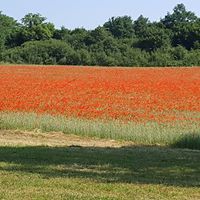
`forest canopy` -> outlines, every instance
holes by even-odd
[[[48,22],[46,18],[39,14],[29,13],[22,18],[20,22],[0,12],[0,63],[28,64],[67,65],[112,66],[200,66],[200,18],[192,12],[187,10],[184,4],[178,4],[172,11],[167,13],[160,21],[152,22],[147,18],[141,15],[134,21],[130,16],[114,17],[111,18],[101,26],[99,26],[93,30],[87,30],[83,28],[78,28],[71,30],[65,27],[55,28],[53,23]]]

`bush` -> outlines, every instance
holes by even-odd
[[[75,56],[75,52],[74,49],[64,42],[56,40],[47,40],[45,41],[36,41],[28,42],[24,43],[21,47],[19,47],[5,51],[2,56],[2,60],[8,62],[14,63],[18,63],[37,64],[59,64],[57,63],[64,64],[76,64],[73,58]]]

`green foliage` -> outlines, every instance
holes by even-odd
[[[38,40],[47,40],[52,38],[55,30],[54,25],[51,23],[47,23],[45,22],[46,18],[41,16],[40,14],[35,14],[29,13],[21,20],[22,22],[22,26],[21,24],[20,29],[17,35],[14,36],[17,38],[14,38],[18,41],[17,44],[20,45],[24,43],[24,42]]]
[[[191,11],[187,11],[184,5],[182,4],[178,4],[174,9],[172,14],[168,13],[165,17],[165,18],[161,20],[161,22],[167,29],[171,29],[173,34],[172,41],[172,43],[174,46],[181,45],[188,49],[191,49],[194,45],[195,42],[200,40],[199,34],[200,26],[198,17],[192,12]]]
[[[0,13],[0,62],[21,63],[37,64],[84,65],[122,66],[187,66],[200,65],[200,19],[192,12],[187,10],[183,4],[178,4],[174,9],[172,13],[168,13],[165,17],[158,22],[151,22],[142,15],[134,21],[129,16],[117,17],[113,17],[102,26],[99,26],[93,30],[87,30],[83,28],[78,28],[71,30],[64,27],[60,29],[56,29],[52,23],[46,22],[46,18],[38,14],[29,13],[21,20],[21,24],[16,22],[13,18],[7,16]]]
[[[46,19],[47,18],[43,17],[39,14],[36,14],[30,13],[26,15],[24,16],[26,17],[22,18],[22,23],[23,23],[25,27],[32,28],[35,26],[37,26],[43,23]]]
[[[174,9],[172,14],[168,13],[161,21],[166,27],[171,29],[175,28],[175,27],[185,23],[195,22],[198,18],[197,17],[193,12],[189,11],[187,11],[184,5],[185,4],[178,4]]]
[[[163,47],[166,48],[169,46],[171,46],[170,42],[170,38],[168,32],[164,29],[157,26],[157,24],[151,24],[143,31],[143,35],[141,37],[140,41],[138,42],[138,46],[142,49],[148,51],[153,51]]]
[[[3,53],[2,58],[4,61],[12,63],[19,63],[23,60],[24,63],[33,64],[58,64],[56,63],[63,64],[76,64],[74,60],[73,60],[75,56],[75,51],[67,44],[61,41],[57,40],[48,40],[44,41],[34,41],[25,43],[20,47],[15,48],[11,49],[8,50]]]
[[[140,15],[138,19],[134,21],[134,22],[133,26],[134,30],[135,33],[138,38],[142,37],[143,33],[146,32],[147,29],[150,23],[148,18],[143,17],[143,15]]]
[[[5,16],[7,15],[2,14],[2,12],[0,12],[0,51],[4,50],[5,49],[5,45],[7,41],[7,40],[11,35],[11,34],[15,32],[17,28],[17,22],[11,17]]]
[[[86,48],[86,44],[85,44],[87,39],[89,35],[89,33],[86,29],[82,28],[76,28],[75,30],[71,31],[70,37],[68,37],[68,40],[65,40],[69,43],[76,49],[84,49]]]
[[[152,52],[149,58],[149,60],[148,65],[151,66],[164,66],[162,67],[167,66],[176,66],[177,64],[174,59],[173,60],[172,53],[168,50],[170,49],[159,49],[156,51]]]
[[[182,137],[172,145],[172,146],[180,148],[195,149],[200,149],[200,134],[196,133],[190,133],[188,134],[183,137]]]
[[[191,50],[193,51],[189,51],[186,55],[183,61],[183,65],[194,66],[200,66],[200,51],[198,50]]]
[[[116,38],[132,37],[132,36],[134,32],[133,26],[133,22],[131,18],[132,17],[126,16],[122,17],[116,17],[118,18],[113,17],[107,22],[104,25],[105,28],[111,32],[113,36],[118,37]]]
[[[199,43],[200,39],[200,20],[196,21],[198,22],[187,23],[183,25],[177,26],[175,29],[175,31],[174,36],[172,41],[175,47],[177,45],[181,45],[183,46],[187,49],[191,49],[195,47],[195,44]]]

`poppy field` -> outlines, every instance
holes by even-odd
[[[109,68],[93,67],[53,66],[0,66],[0,109],[1,113],[9,112],[12,113],[33,113],[45,115],[58,116],[69,118],[96,121],[110,122],[111,121],[130,122],[143,125],[148,123],[165,124],[179,124],[179,130],[188,126],[188,130],[195,124],[195,131],[199,129],[200,115],[200,70],[198,67],[188,68]],[[180,123],[184,126],[180,128]]]

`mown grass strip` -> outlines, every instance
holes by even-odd
[[[200,198],[200,169],[199,165],[200,155],[199,151],[176,149],[172,149],[160,147],[131,146],[118,148],[96,147],[58,147],[36,146],[20,146],[16,147],[6,146],[0,146],[0,199],[21,199],[81,199],[79,200],[87,199],[92,200],[97,199],[106,200],[162,199],[191,200]]]

